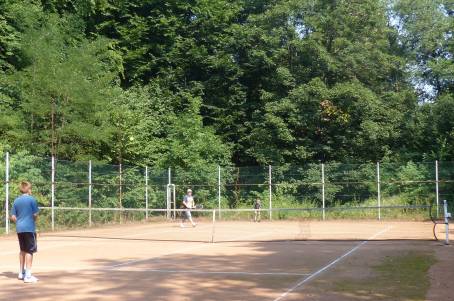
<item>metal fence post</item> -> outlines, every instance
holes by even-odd
[[[221,216],[221,168],[218,164],[218,217],[220,220]]]
[[[444,211],[445,229],[445,244],[448,245],[449,245],[449,218],[451,218],[451,213],[448,212],[448,205],[446,200],[445,199],[443,205]]]
[[[6,234],[9,234],[9,171],[10,167],[9,156],[9,152],[6,152],[5,163],[5,230]]]
[[[325,172],[324,165],[322,162],[321,167],[322,185],[322,219],[325,220],[325,210],[326,206],[325,201]]]
[[[122,165],[120,162],[119,167],[119,207],[121,210],[122,206],[122,197],[123,189],[122,191],[123,175]]]
[[[177,210],[176,205],[177,207],[176,202],[176,185],[174,184],[171,185],[173,189],[173,219],[176,219],[177,215],[176,217],[176,208]]]
[[[272,167],[273,166],[269,165],[269,219],[272,220]]]
[[[435,173],[436,183],[435,181],[436,189],[436,215],[438,218],[439,214],[439,169],[438,160],[436,160],[435,163]]]
[[[88,197],[89,215],[89,225],[91,228],[92,224],[92,162],[90,159],[89,164],[88,176],[89,186]]]
[[[378,161],[376,166],[377,178],[377,193],[378,211],[378,220],[381,220],[381,192],[380,175],[380,164]]]
[[[123,194],[122,185],[122,180],[123,174],[122,176],[123,171],[122,169],[122,165],[120,162],[119,167],[119,210],[120,208],[119,215],[119,219],[120,225],[122,222],[122,210],[121,212],[122,206],[122,192]]]
[[[149,203],[148,194],[148,188],[149,190],[148,183],[149,178],[148,173],[148,168],[146,165],[145,170],[145,217],[147,221],[148,219],[148,208],[149,206],[148,201]]]
[[[52,156],[51,161],[51,226],[53,232],[55,229],[55,156]]]
[[[168,171],[168,177],[167,194],[167,198],[166,202],[167,206],[167,218],[170,219],[171,217],[171,200],[172,196],[171,185],[171,169],[169,166]]]

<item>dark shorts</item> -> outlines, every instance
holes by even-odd
[[[37,244],[36,233],[32,232],[24,232],[22,233],[17,233],[20,247],[20,250],[27,253],[32,254],[36,252],[37,252]]]
[[[182,220],[191,219],[192,217],[190,210],[186,210],[182,212]]]

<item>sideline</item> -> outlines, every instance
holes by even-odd
[[[374,239],[384,233],[390,230],[393,226],[388,226],[388,227],[376,233],[367,239],[368,240],[363,241],[347,252],[337,258],[328,264],[308,276],[308,277],[304,278],[279,296],[273,301],[279,301],[285,298],[296,289],[308,282],[331,267],[335,265],[340,261],[354,252],[369,242],[369,241]]]

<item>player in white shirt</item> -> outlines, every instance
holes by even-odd
[[[197,224],[193,221],[190,209],[191,209],[195,208],[195,204],[191,189],[188,189],[186,194],[183,199],[182,205],[182,209],[187,209],[182,212],[182,219],[180,225],[181,228],[185,227],[184,223],[187,218],[191,223],[194,228]]]

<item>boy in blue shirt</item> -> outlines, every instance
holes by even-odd
[[[18,237],[20,248],[19,260],[20,262],[20,269],[18,279],[22,280],[26,283],[34,283],[38,281],[37,277],[32,276],[31,271],[33,259],[33,255],[37,250],[36,227],[35,222],[37,218],[39,210],[36,199],[31,194],[31,183],[27,182],[21,182],[19,188],[22,194],[22,195],[15,199],[11,213],[11,220],[16,223],[16,230]]]

